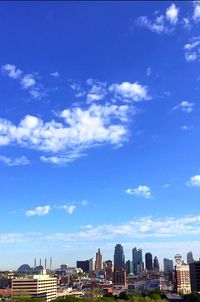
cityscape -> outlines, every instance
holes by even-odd
[[[200,1],[58,1],[52,0],[20,1],[0,1],[0,202],[1,208],[0,231],[0,302],[121,302],[200,302],[200,142]]]

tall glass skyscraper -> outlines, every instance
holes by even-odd
[[[150,271],[154,270],[153,269],[152,254],[150,253],[146,253],[145,256],[145,266],[146,270]]]
[[[117,244],[115,247],[114,256],[114,269],[121,270],[121,269],[125,269],[125,256],[123,250],[123,246],[121,244]]]
[[[132,253],[133,267],[133,271],[135,275],[137,275],[141,273],[142,273],[143,267],[142,253],[142,249],[137,249],[136,247],[132,249]]]

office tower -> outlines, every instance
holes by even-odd
[[[167,273],[172,273],[173,271],[173,260],[172,260],[165,258],[163,259],[164,269],[164,273],[169,274]]]
[[[156,256],[154,257],[153,268],[155,272],[159,272],[159,264],[158,259]]]
[[[127,274],[131,275],[132,273],[133,275],[133,262],[129,260],[127,261],[126,262],[126,270]]]
[[[145,256],[145,266],[146,270],[151,271],[153,270],[152,255],[151,253],[146,253]]]
[[[189,264],[194,262],[193,254],[192,251],[191,251],[187,253],[187,263],[189,266]]]
[[[67,264],[61,264],[60,267],[61,270],[67,270],[68,266]]]
[[[90,260],[89,258],[89,270],[90,272],[94,270],[94,266],[93,259],[92,257]]]
[[[82,269],[84,273],[85,272],[89,272],[89,260],[84,260],[86,261],[77,261],[76,267]]]
[[[101,271],[102,269],[102,255],[100,251],[100,249],[98,249],[98,252],[96,254],[95,269],[95,270],[97,273]]]
[[[105,279],[108,281],[111,281],[112,280],[113,266],[112,261],[110,260],[108,260],[104,262],[105,275]]]
[[[190,271],[190,275],[191,287],[192,292],[200,292],[200,261],[195,261],[189,264]]]
[[[56,299],[57,295],[57,278],[55,277],[51,277],[48,275],[31,275],[33,276],[29,276],[22,278],[16,278],[12,280],[12,299],[20,299],[23,295],[29,297],[40,298],[42,301],[47,302]]]
[[[182,294],[187,294],[191,293],[191,287],[190,276],[190,272],[189,265],[182,263],[181,258],[182,257],[178,254],[176,255],[175,256],[175,260],[176,264],[175,269],[176,287],[176,289],[177,293]]]
[[[117,244],[115,247],[114,256],[114,268],[117,269],[125,269],[125,256],[123,250],[123,248],[121,244]]]
[[[143,267],[142,254],[142,250],[135,247],[135,248],[132,249],[132,253],[133,269],[133,273],[136,275],[141,274],[143,271]]]
[[[126,289],[127,285],[126,280],[126,271],[123,269],[115,269],[113,273],[113,285],[119,287],[119,286],[124,289]]]

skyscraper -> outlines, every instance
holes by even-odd
[[[173,271],[173,260],[172,260],[165,258],[163,259],[164,269],[164,273],[169,274],[167,273],[172,273]]]
[[[191,251],[187,253],[187,263],[188,265],[194,262],[193,254],[192,251]]]
[[[177,293],[182,294],[189,294],[191,291],[190,272],[189,265],[186,264],[182,262],[182,258],[180,254],[176,254],[175,257],[176,266],[175,267],[176,286],[176,289]]]
[[[190,270],[190,274],[191,286],[191,290],[196,292],[200,292],[200,261],[195,261],[191,263],[190,264],[189,266]]]
[[[128,275],[133,274],[133,262],[129,260],[127,261],[126,262],[126,270],[127,274],[130,274]]]
[[[137,275],[141,273],[142,273],[143,267],[142,254],[142,250],[135,247],[135,248],[132,249],[132,253],[133,267],[133,271],[135,275]]]
[[[151,271],[153,270],[152,255],[151,253],[146,253],[145,256],[145,266],[146,270]]]
[[[100,251],[100,248],[99,248],[97,253],[96,254],[95,269],[95,270],[97,273],[101,271],[102,269],[102,255]]]
[[[117,244],[115,247],[114,256],[114,268],[117,269],[125,269],[125,256],[123,250],[123,246],[121,244]]]
[[[153,268],[155,272],[159,272],[159,264],[157,256],[155,256],[154,259]]]

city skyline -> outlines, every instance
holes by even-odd
[[[191,249],[195,259],[200,259],[200,215],[198,211],[200,191],[200,150],[199,95],[200,75],[199,71],[200,51],[200,4],[196,2],[68,2],[19,2],[1,2],[0,17],[1,52],[0,61],[0,192],[1,203],[0,244],[1,250],[0,269],[13,269],[24,263],[30,263],[35,258],[53,258],[55,266],[61,263],[73,264],[78,260],[94,258],[99,247],[105,259],[113,259],[114,247],[118,242],[123,246],[126,260],[132,260],[131,250],[135,247],[143,250],[143,261],[146,251],[159,258],[160,265],[163,258],[172,259],[178,252],[186,257]]]

